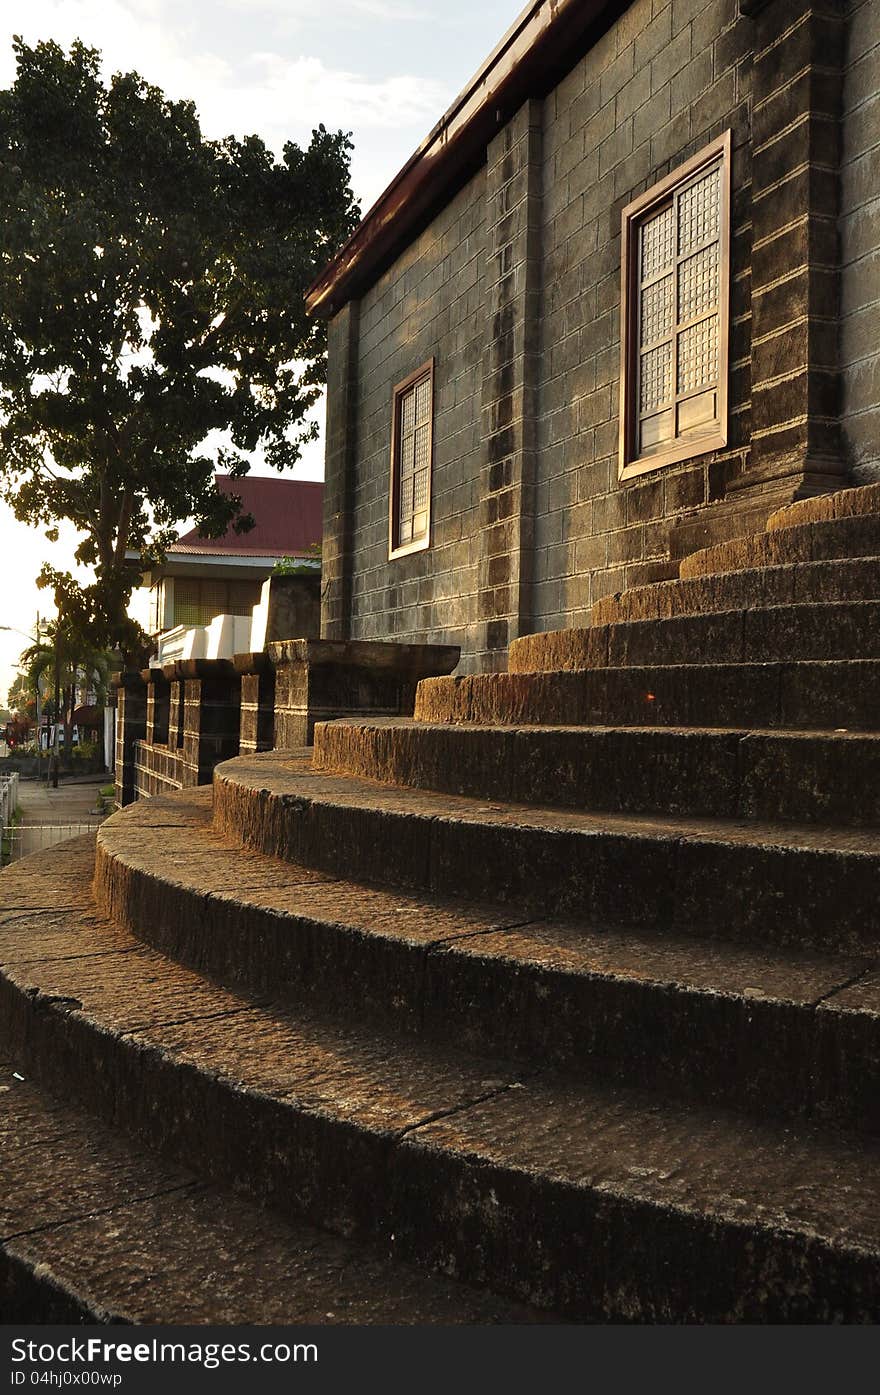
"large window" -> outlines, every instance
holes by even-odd
[[[207,626],[216,615],[225,614],[245,616],[251,614],[254,605],[259,602],[262,584],[258,581],[215,580],[186,578],[176,578],[174,590],[174,626]]]
[[[433,409],[433,360],[423,365],[394,389],[392,413],[392,454],[389,541],[389,558],[425,548],[430,542],[430,521]]]
[[[730,136],[729,132],[622,211],[622,247],[620,477],[625,478],[725,446],[727,437],[728,312],[730,269],[729,237]]]

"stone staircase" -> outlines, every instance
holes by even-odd
[[[589,630],[526,636],[511,647],[509,673],[423,681],[414,718],[335,722],[316,728],[314,751],[255,754],[218,766],[212,786],[129,806],[88,839],[67,844],[53,864],[27,859],[1,875],[0,941],[3,1084],[0,1160],[20,1182],[7,1206],[0,1280],[3,1313],[80,1314],[146,1321],[496,1322],[577,1321],[876,1321],[880,1311],[880,976],[878,969],[880,836],[880,486],[804,501],[771,517],[766,533],[688,557],[679,579],[601,600]]]

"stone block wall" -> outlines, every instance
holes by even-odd
[[[210,783],[215,765],[236,755],[311,745],[316,722],[355,716],[412,716],[417,685],[424,678],[452,673],[460,659],[459,647],[296,639],[270,643],[268,651],[237,655],[234,660],[186,660],[138,673],[117,674],[115,685],[119,711],[116,774],[117,806],[121,808],[137,799]]]
[[[380,639],[458,644],[473,651],[478,646],[479,530],[480,483],[475,464],[479,451],[485,285],[485,218],[484,178],[482,171],[454,197],[448,206],[364,297],[357,310],[347,306],[331,323],[325,534],[322,562],[325,585],[321,635],[328,639]],[[435,359],[432,506],[432,546],[388,564],[389,516],[390,409],[394,386],[433,355]]]
[[[842,290],[841,353],[844,430],[855,478],[862,483],[880,479],[880,232],[880,13],[876,0],[850,0],[847,18],[847,39],[843,91],[843,145],[841,171],[841,234]]]
[[[750,436],[751,206],[750,98],[753,21],[740,15],[737,0],[672,0],[666,5],[636,0],[544,101],[543,279],[535,515],[535,629],[542,630],[587,623],[592,602],[611,592],[675,575],[677,564],[670,551],[670,524],[724,495],[729,481],[745,469]],[[728,128],[733,131],[731,320],[729,448],[618,483],[621,254],[621,209]]]
[[[681,558],[711,543],[759,531],[771,512],[794,499],[834,490],[879,472],[880,353],[872,327],[880,304],[879,77],[880,0],[634,0],[604,8],[605,27],[562,79],[507,113],[487,142],[484,164],[358,300],[339,307],[330,325],[324,637],[447,640],[462,645],[462,673],[503,668],[508,642],[519,634],[588,623],[591,605],[611,592],[675,575]],[[625,480],[618,479],[622,209],[724,133],[730,131],[732,191],[727,445]],[[423,553],[388,560],[392,387],[433,355],[436,384],[432,543]]]

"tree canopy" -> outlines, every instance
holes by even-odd
[[[306,150],[288,142],[279,162],[258,137],[205,140],[192,102],[170,100],[136,73],[117,74],[104,85],[98,51],[76,42],[67,54],[53,41],[29,47],[16,38],[17,76],[0,100],[0,483],[19,520],[36,525],[67,518],[83,534],[76,560],[94,566],[95,583],[81,590],[67,572],[43,569],[65,614],[103,646],[131,642],[125,611],[140,572],[125,561],[126,550],[137,549],[145,562],[162,555],[181,522],[192,517],[208,537],[252,525],[237,500],[216,490],[214,472],[244,474],[257,447],[278,470],[291,465],[316,429],[306,419],[325,377],[325,326],[306,317],[302,292],[357,222],[349,180],[349,139],[318,125]]]

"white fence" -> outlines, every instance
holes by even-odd
[[[18,798],[19,776],[17,772],[0,775],[0,834],[2,838],[0,845],[0,865],[11,859],[9,855],[9,849],[14,831],[13,817],[18,805]]]
[[[100,820],[96,818],[92,823],[79,822],[60,824],[23,823],[13,824],[6,837],[5,845],[9,850],[4,859],[4,864],[36,852],[44,851],[59,843],[83,834],[94,833]]]

